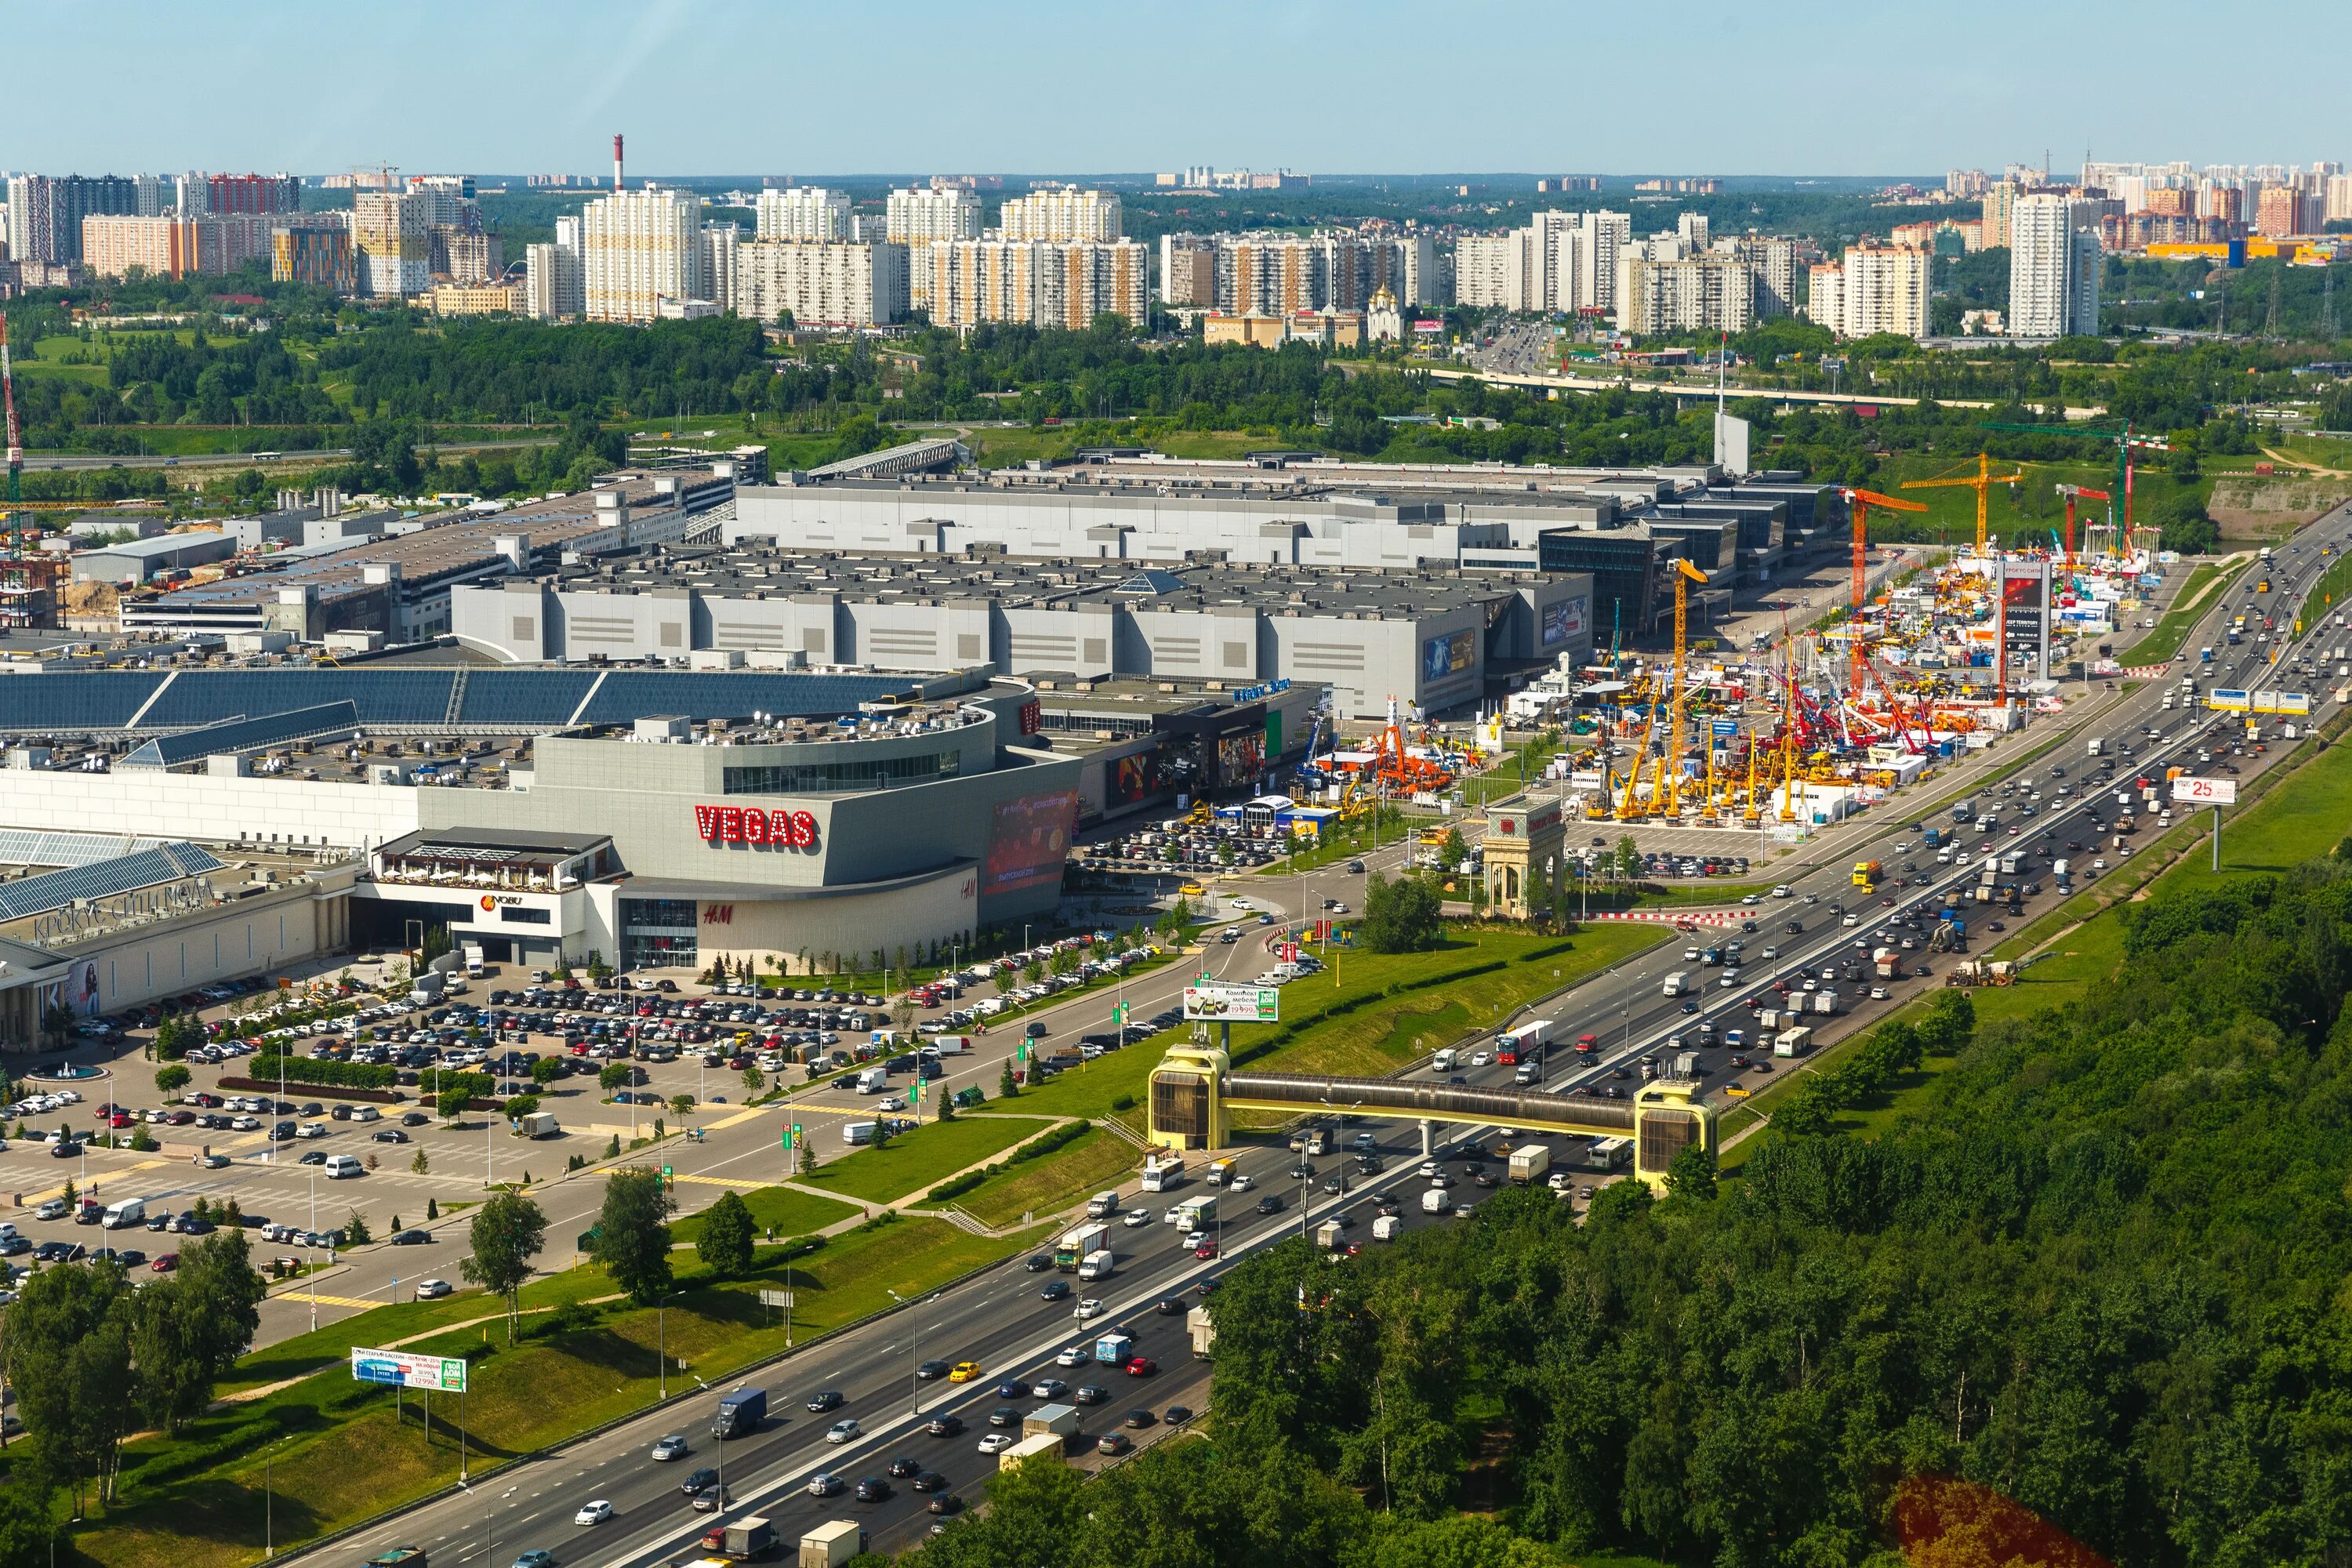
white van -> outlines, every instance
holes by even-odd
[[[101,1221],[102,1229],[114,1230],[143,1226],[146,1218],[143,1199],[131,1198],[118,1201],[107,1206]]]
[[[884,1068],[877,1066],[866,1068],[859,1077],[856,1091],[862,1095],[868,1095],[887,1092],[889,1089],[888,1073]]]
[[[350,1154],[334,1154],[328,1157],[323,1164],[323,1173],[331,1179],[361,1176],[363,1173],[363,1166],[359,1159]]]
[[[373,1105],[359,1105],[352,1107],[349,1119],[355,1122],[372,1122],[382,1119],[383,1112]]]
[[[844,1142],[852,1145],[865,1145],[872,1142],[878,1124],[871,1121],[854,1121],[845,1123],[843,1131]]]

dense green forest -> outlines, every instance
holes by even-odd
[[[1979,1027],[1964,993],[1942,994],[1916,1025],[1886,1024],[1835,1072],[1863,1079],[1822,1092],[1865,1091],[1924,1058],[1954,1057],[1920,1112],[1866,1140],[1789,1113],[1733,1181],[1691,1163],[1660,1201],[1632,1182],[1606,1188],[1581,1226],[1545,1191],[1494,1195],[1470,1219],[1332,1266],[1296,1241],[1236,1264],[1209,1304],[1217,1329],[1215,1413],[1206,1440],[1169,1442],[1087,1487],[1039,1466],[991,1484],[995,1508],[927,1547],[924,1568],[1250,1564],[1293,1568],[1566,1563],[1612,1549],[1684,1564],[1892,1565],[1895,1513],[1924,1484],[1952,1481],[1990,1508],[2015,1504],[2110,1562],[2141,1564],[2335,1564],[2352,1528],[2352,865],[2338,860],[2122,906],[2127,958],[2118,982],[2063,1010]],[[2006,1554],[1954,1550],[1908,1562],[2000,1563]]]

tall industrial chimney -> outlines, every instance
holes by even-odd
[[[616,194],[624,189],[623,168],[623,136],[616,132],[613,140],[613,188]]]

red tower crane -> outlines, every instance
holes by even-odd
[[[2077,499],[2082,497],[2112,501],[2112,492],[2063,482],[2055,487],[2065,500],[2063,544],[2064,565],[2071,567],[2074,558],[2074,531]]]

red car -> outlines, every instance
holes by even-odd
[[[1135,1377],[1145,1377],[1154,1375],[1159,1371],[1156,1361],[1147,1356],[1138,1355],[1129,1359],[1125,1365],[1125,1371],[1128,1375]]]
[[[1205,1260],[1214,1258],[1218,1253],[1217,1242],[1213,1238],[1201,1243],[1193,1249],[1196,1258]]]
[[[117,1130],[126,1129],[133,1125],[134,1119],[127,1113],[117,1111],[109,1118],[109,1125],[110,1129]]]
[[[152,1270],[158,1273],[171,1272],[176,1269],[179,1260],[177,1253],[165,1253],[155,1258],[150,1266]]]

